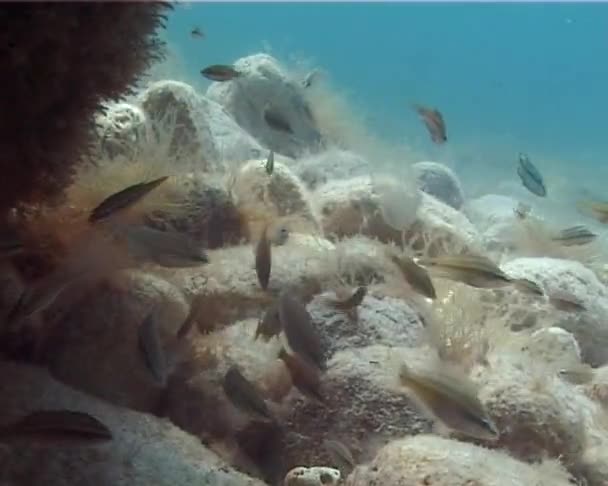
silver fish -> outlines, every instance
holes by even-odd
[[[265,169],[268,175],[272,175],[274,170],[274,152],[271,150],[269,153],[265,166]]]
[[[256,415],[267,420],[274,421],[273,417],[265,402],[256,386],[247,379],[236,366],[231,366],[225,375],[222,385],[225,393],[228,398],[235,407],[246,413]]]
[[[430,268],[441,276],[453,280],[458,281],[477,288],[493,288],[505,286],[511,283],[512,279],[505,274],[499,267],[486,257],[471,255],[443,255],[443,256],[424,258],[419,259],[420,264]]]
[[[518,163],[517,173],[520,178],[523,185],[532,193],[540,197],[546,197],[547,192],[542,175],[532,163],[526,154],[520,153],[518,157],[519,165]]]
[[[415,291],[430,299],[436,299],[436,292],[431,279],[428,274],[427,270],[417,264],[410,258],[404,255],[402,256],[391,254],[390,256],[391,260],[399,269],[403,277]]]
[[[255,258],[255,264],[256,274],[258,278],[258,281],[262,289],[265,290],[268,288],[272,263],[272,253],[270,240],[268,239],[267,234],[268,227],[266,226],[263,230],[260,238],[256,247]]]
[[[208,79],[218,82],[223,82],[232,80],[241,77],[242,73],[234,68],[233,66],[225,65],[211,65],[201,70],[201,74]]]
[[[586,228],[585,226],[577,225],[560,231],[558,235],[552,238],[552,240],[557,242],[564,246],[572,246],[585,245],[590,243],[596,239],[597,235]]]

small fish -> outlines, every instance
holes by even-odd
[[[255,258],[255,266],[257,278],[260,285],[263,290],[267,290],[271,272],[272,258],[271,243],[267,236],[268,227],[266,226],[263,230],[260,238],[256,247]]]
[[[274,152],[271,150],[269,153],[265,166],[266,171],[269,176],[273,174],[274,168]]]
[[[206,37],[202,30],[197,26],[192,29],[190,33],[192,38],[197,39],[203,39]]]
[[[533,295],[541,296],[545,294],[542,289],[538,284],[533,281],[523,278],[518,279],[513,279],[512,281],[513,285],[521,292]]]
[[[218,82],[224,82],[232,80],[241,77],[242,73],[234,68],[233,66],[225,65],[211,65],[202,70],[201,69],[201,74],[208,79]]]
[[[105,219],[117,212],[132,206],[138,202],[149,193],[168,179],[168,176],[164,176],[149,182],[139,183],[130,186],[111,195],[105,199],[96,207],[92,211],[88,220],[92,223]]]
[[[514,210],[514,212],[517,218],[522,220],[527,218],[531,211],[531,206],[521,202],[519,202],[517,206]]]
[[[532,193],[540,197],[544,197],[548,194],[541,174],[535,166],[531,162],[526,154],[520,153],[518,157],[518,163],[517,173],[520,178],[523,185]]]
[[[147,367],[158,384],[164,387],[166,385],[168,377],[168,366],[166,357],[159,334],[158,327],[158,323],[155,314],[150,312],[139,327],[138,338],[138,343],[141,354]]]
[[[180,268],[198,266],[209,262],[206,252],[198,243],[187,235],[176,231],[162,231],[142,225],[124,227],[124,234],[126,238],[129,252],[132,256],[153,262],[165,267]]]
[[[577,203],[577,208],[581,211],[585,212],[589,212],[595,219],[604,224],[608,223],[608,203],[604,202],[590,201],[584,201]]]
[[[247,379],[236,366],[232,365],[225,375],[222,383],[225,394],[234,406],[245,413],[256,415],[266,420],[275,421],[256,386]]]
[[[356,464],[351,452],[341,441],[326,439],[322,442],[325,448],[334,463],[333,465],[338,467],[343,470],[354,469]]]
[[[306,75],[304,79],[302,81],[302,86],[305,88],[309,88],[315,81],[320,75],[320,71],[318,69],[314,69]]]
[[[290,348],[295,352],[300,354],[309,359],[319,368],[323,368],[324,362],[321,340],[312,322],[312,319],[305,306],[292,296],[289,291],[283,291],[280,296],[278,304],[280,321],[288,343]]]
[[[559,376],[567,381],[572,384],[579,385],[586,384],[592,381],[594,377],[595,370],[590,365],[581,363],[559,370]]]
[[[488,415],[478,397],[477,389],[474,384],[464,377],[451,372],[446,369],[439,368],[422,372],[412,370],[407,365],[403,364],[400,370],[399,377],[402,384],[407,387],[420,402],[422,406],[427,408],[438,420],[453,430],[458,431],[470,437],[485,440],[496,440],[500,436],[496,426]]]
[[[275,229],[271,242],[274,246],[282,246],[288,241],[289,237],[289,230],[287,226],[283,225],[280,225]]]
[[[485,257],[472,255],[445,255],[431,258],[420,258],[419,263],[430,268],[441,276],[452,280],[459,281],[473,287],[480,288],[495,288],[504,286],[510,284],[512,280],[496,265],[492,261]]]
[[[557,309],[566,312],[583,312],[587,310],[585,306],[581,303],[575,300],[573,297],[560,295],[561,296],[553,295],[549,297],[549,302]]]
[[[263,111],[263,117],[268,126],[275,130],[287,133],[292,134],[294,133],[292,128],[288,121],[284,117],[283,115],[273,108],[267,103]]]
[[[279,316],[278,303],[273,303],[266,311],[262,319],[259,320],[255,333],[254,340],[257,340],[260,335],[266,341],[279,334],[282,329],[280,318]]]
[[[585,226],[578,225],[563,230],[555,237],[551,240],[558,242],[564,246],[572,246],[585,245],[592,242],[597,238],[596,234],[588,230]]]
[[[414,260],[404,255],[400,256],[391,253],[390,257],[391,261],[398,267],[403,277],[414,290],[426,297],[432,299],[436,299],[436,292],[431,279],[426,269],[415,263]]]
[[[437,144],[442,144],[447,141],[446,128],[442,114],[436,109],[427,108],[420,105],[415,104],[411,107],[418,113],[422,120],[424,122],[433,142]]]
[[[290,374],[293,385],[304,395],[321,403],[325,402],[324,398],[321,393],[321,371],[311,362],[306,358],[297,353],[289,354],[284,348],[280,348],[279,357],[285,364]]]
[[[347,311],[355,308],[359,306],[362,302],[367,294],[367,287],[363,286],[359,286],[353,294],[344,300],[331,300],[331,306],[339,310]]]
[[[14,423],[0,428],[0,442],[10,442],[16,440],[26,440],[51,445],[68,443],[78,446],[106,442],[112,440],[112,434],[108,428],[97,419],[85,413],[65,410],[34,411]]]

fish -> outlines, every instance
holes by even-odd
[[[192,38],[197,39],[203,39],[206,37],[203,31],[197,26],[192,29],[190,33]]]
[[[493,441],[499,439],[499,432],[496,426],[485,410],[478,397],[477,387],[465,377],[455,373],[441,366],[423,371],[415,371],[403,363],[398,374],[401,384],[410,390],[422,407],[428,409],[436,419],[451,429],[473,438]]]
[[[271,150],[269,153],[265,166],[266,171],[269,176],[273,174],[274,168],[274,152]]]
[[[148,314],[142,323],[139,327],[138,336],[138,341],[139,349],[146,366],[157,383],[163,387],[166,385],[168,377],[168,365],[166,357],[159,334],[157,318],[153,312]]]
[[[271,243],[267,236],[268,226],[265,226],[256,247],[255,256],[255,269],[259,284],[263,290],[267,290],[271,273],[272,259]]]
[[[266,311],[263,317],[259,321],[256,330],[254,338],[256,340],[261,336],[266,342],[281,332],[282,327],[279,315],[278,303],[273,303]]]
[[[434,299],[436,298],[436,292],[431,279],[426,269],[418,264],[412,259],[404,255],[398,256],[394,254],[390,254],[389,256],[391,260],[399,269],[403,277],[414,290],[427,298]]]
[[[181,268],[198,266],[209,262],[206,251],[194,240],[187,235],[176,231],[163,231],[143,225],[134,225],[123,228],[129,252],[133,256],[140,259],[151,261],[165,267],[176,268]]]
[[[294,133],[292,127],[282,114],[268,104],[267,104],[263,111],[263,116],[264,120],[272,129],[286,133],[292,134]]]
[[[243,74],[232,66],[228,65],[211,65],[201,70],[201,74],[206,78],[218,82],[224,82],[233,80],[238,78],[242,76]]]
[[[314,69],[308,73],[302,81],[301,83],[304,88],[309,88],[315,81],[320,75],[320,71],[318,69]]]
[[[305,357],[296,352],[292,354],[287,353],[284,347],[279,350],[279,357],[285,364],[290,374],[293,385],[304,395],[309,398],[317,401],[321,403],[326,403],[321,391],[321,370],[317,367]]]
[[[429,132],[432,141],[437,144],[442,144],[447,141],[446,126],[442,115],[438,110],[425,107],[420,105],[415,104],[411,106],[418,114]]]
[[[595,370],[589,365],[585,363],[579,363],[563,369],[559,370],[558,374],[562,378],[572,384],[579,385],[586,384],[592,381],[594,377]]]
[[[271,242],[274,246],[282,246],[288,241],[289,237],[289,230],[287,226],[283,225],[279,225],[275,230],[272,237]]]
[[[356,289],[354,293],[350,296],[344,300],[331,300],[331,306],[339,310],[347,311],[355,308],[359,306],[362,302],[367,294],[367,287],[361,286]]]
[[[96,444],[111,441],[113,437],[110,430],[96,418],[86,413],[67,410],[46,410],[32,412],[22,418],[15,423],[0,427],[0,442],[11,442],[17,440],[27,440],[49,445],[68,444],[79,446]]]
[[[558,242],[564,246],[576,246],[589,244],[597,238],[597,234],[593,233],[584,226],[578,225],[560,231],[558,235],[552,238],[552,240]]]
[[[459,281],[473,287],[480,288],[495,288],[504,286],[511,283],[512,279],[505,274],[502,270],[489,259],[483,256],[469,255],[444,255],[436,257],[421,258],[417,261],[422,265],[430,268],[441,276],[452,280]]]
[[[573,297],[562,295],[550,295],[549,298],[549,302],[557,309],[566,312],[583,312],[587,310],[585,306],[581,303],[577,301]]]
[[[523,278],[518,279],[513,279],[512,282],[516,289],[523,293],[540,296],[544,295],[542,288],[538,284],[533,281]]]
[[[305,306],[301,303],[287,291],[283,291],[279,297],[278,305],[280,321],[288,343],[291,350],[302,355],[307,358],[320,368],[324,367],[324,355],[320,338],[317,331],[312,323],[312,319]]]
[[[515,209],[514,207],[514,214],[515,214],[517,218],[522,220],[527,218],[531,211],[531,206],[521,202],[520,201]]]
[[[590,201],[580,201],[576,205],[579,210],[585,212],[585,213],[589,212],[591,216],[600,222],[604,224],[608,223],[608,202]]]
[[[527,155],[519,152],[517,173],[520,178],[523,185],[532,193],[539,197],[546,197],[547,191],[541,174],[538,170],[532,163]]]
[[[351,452],[342,442],[336,440],[324,439],[323,445],[330,456],[334,466],[336,466],[343,470],[348,469],[355,469],[356,463]]]
[[[224,377],[222,384],[225,394],[233,405],[238,409],[246,413],[258,416],[266,420],[275,421],[264,400],[255,385],[248,380],[241,372],[238,367],[233,365],[229,368]]]
[[[95,223],[111,216],[117,212],[123,210],[132,206],[138,202],[144,197],[159,186],[169,178],[169,176],[164,176],[148,182],[142,182],[134,184],[111,195],[106,198],[92,210],[88,219],[89,223]]]

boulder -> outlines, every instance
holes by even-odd
[[[418,182],[419,188],[423,191],[433,196],[442,202],[458,210],[461,208],[464,202],[464,194],[459,180],[454,172],[446,166],[436,162],[424,161],[416,163],[412,166]]]

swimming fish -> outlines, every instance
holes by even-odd
[[[334,300],[330,301],[332,306],[336,309],[346,311],[351,310],[357,307],[362,303],[364,299],[367,294],[367,287],[363,286],[359,286],[351,296],[343,300]]]
[[[554,295],[549,296],[549,302],[557,309],[566,312],[583,312],[587,310],[585,306],[581,303],[576,300],[573,296],[559,295],[554,294]]]
[[[0,442],[9,442],[17,440],[25,440],[48,445],[60,445],[67,444],[79,446],[102,443],[112,440],[112,434],[108,428],[97,419],[86,413],[66,410],[46,410],[32,412],[16,422],[6,426],[0,427]]]
[[[592,201],[582,201],[577,204],[577,208],[581,211],[585,212],[589,212],[595,219],[604,224],[608,223],[608,203],[604,202]]]
[[[191,37],[195,39],[204,39],[205,37],[205,35],[201,29],[197,26],[192,29],[190,35],[191,33]]]
[[[163,231],[143,225],[135,225],[133,226],[125,226],[123,229],[129,252],[133,256],[140,259],[151,261],[165,267],[180,268],[198,266],[209,262],[206,252],[198,243],[187,235],[176,231]]]
[[[285,364],[290,374],[293,385],[304,395],[314,400],[324,403],[325,401],[321,393],[321,371],[311,362],[306,358],[296,353],[290,354],[282,347],[279,352],[279,357]]]
[[[512,280],[496,265],[489,259],[483,256],[467,255],[445,255],[435,257],[421,258],[417,261],[422,265],[431,268],[432,271],[445,278],[461,282],[473,287],[480,288],[492,288],[501,287],[509,284]]]
[[[579,363],[560,370],[558,373],[560,377],[572,384],[579,385],[586,384],[593,380],[595,371],[591,366],[585,363]]]
[[[160,339],[157,319],[154,313],[149,313],[139,327],[138,338],[138,345],[146,366],[158,384],[164,387],[166,385],[168,377],[168,368],[166,356]]]
[[[160,185],[170,177],[164,176],[152,181],[139,183],[132,185],[109,196],[105,199],[96,207],[91,212],[88,220],[92,223],[105,219],[117,212],[132,206],[141,200],[145,196]]]
[[[265,169],[268,175],[272,175],[274,170],[274,152],[271,150],[269,153],[265,166]]]
[[[309,88],[319,76],[320,75],[320,71],[318,69],[314,69],[306,75],[304,79],[302,81],[302,86],[305,88]]]
[[[242,76],[242,73],[234,68],[233,66],[225,65],[211,65],[201,70],[201,74],[208,79],[218,82],[223,82],[232,80]]]
[[[312,319],[305,306],[301,303],[286,290],[281,293],[278,303],[279,316],[284,333],[290,348],[295,352],[300,354],[309,359],[319,368],[323,368],[324,362],[321,340],[312,322]]]
[[[272,237],[271,242],[274,246],[282,246],[288,241],[289,237],[289,230],[287,226],[283,225],[279,225],[275,230]]]
[[[437,144],[442,144],[447,141],[446,126],[442,114],[436,109],[432,109],[419,105],[415,104],[411,106],[418,114],[424,123],[430,135],[433,142]]]
[[[523,293],[540,296],[544,295],[542,288],[538,284],[533,281],[523,278],[519,279],[513,279],[512,283],[516,288],[518,290]]]
[[[399,269],[403,277],[414,290],[427,298],[434,299],[436,298],[436,292],[431,279],[426,269],[415,263],[414,260],[404,255],[399,256],[394,254],[389,254],[390,259]]]
[[[521,202],[519,202],[517,206],[514,210],[514,212],[517,218],[522,220],[526,218],[530,214],[531,210],[531,206]]]
[[[222,383],[225,394],[234,406],[245,413],[256,415],[266,420],[275,421],[271,413],[256,386],[247,379],[235,365],[230,367],[225,375]]]
[[[267,290],[269,284],[269,280],[271,272],[272,258],[271,244],[267,236],[268,226],[265,226],[256,247],[255,258],[255,269],[259,284],[263,290]]]
[[[334,463],[333,465],[338,467],[343,470],[348,469],[355,469],[356,463],[351,452],[346,445],[336,440],[326,439],[322,442],[325,448]]]
[[[594,241],[597,237],[597,235],[586,228],[585,226],[577,225],[560,231],[558,235],[552,238],[552,240],[558,242],[564,246],[572,246],[585,245]]]
[[[278,303],[273,303],[266,311],[263,317],[259,321],[255,333],[254,340],[257,340],[260,335],[266,342],[281,332],[282,327],[279,315]]]
[[[268,126],[275,130],[287,133],[292,134],[294,133],[292,127],[282,114],[268,104],[267,104],[263,111],[263,117]]]
[[[427,408],[438,420],[450,428],[470,437],[486,440],[496,440],[500,436],[496,426],[488,415],[478,397],[478,392],[476,386],[466,378],[441,367],[422,371],[415,371],[403,363],[400,370],[399,377],[402,385],[406,386],[413,394],[423,408]]]
[[[532,193],[540,197],[544,197],[548,194],[541,174],[538,170],[532,163],[527,155],[521,152],[518,157],[518,164],[517,173],[520,178],[523,185]]]

